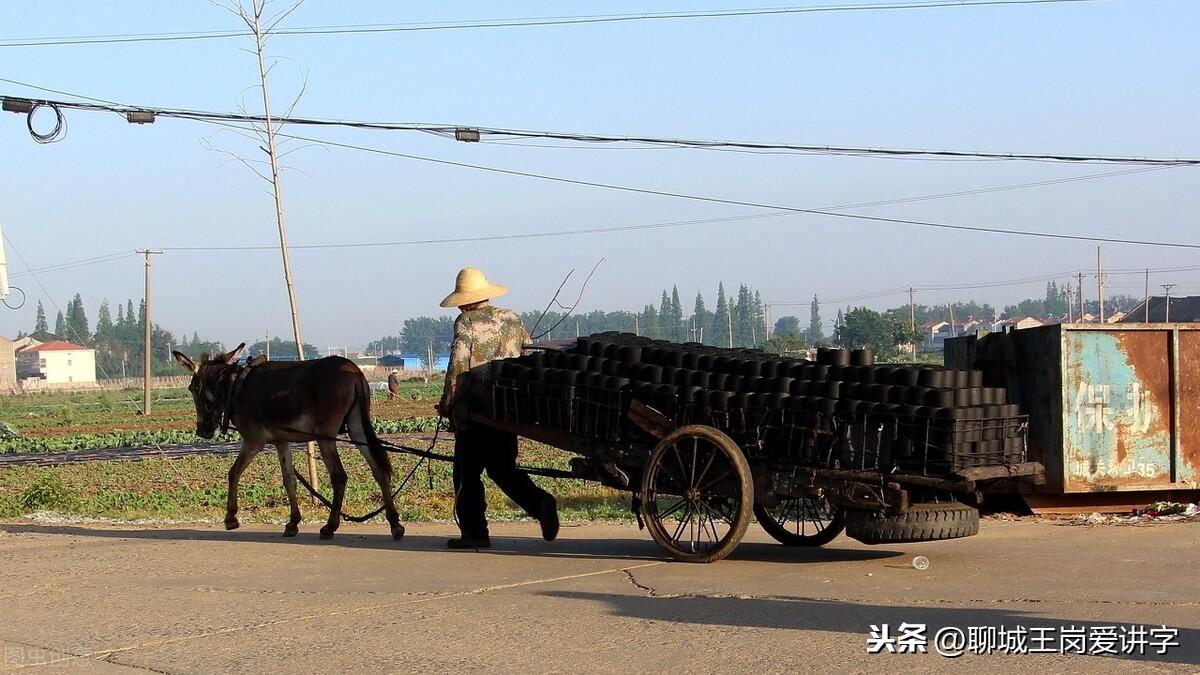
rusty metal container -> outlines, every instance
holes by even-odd
[[[1010,396],[1029,416],[1029,459],[1044,463],[1047,483],[1037,491],[1061,494],[1137,491],[1153,492],[1200,489],[1200,325],[1160,324],[1060,324],[946,340],[945,359],[948,368],[980,367],[985,371],[985,385],[1007,387]]]

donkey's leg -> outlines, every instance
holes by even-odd
[[[224,524],[227,530],[237,529],[240,525],[237,515],[238,511],[238,484],[242,474],[251,461],[263,448],[263,443],[244,440],[242,448],[235,460],[228,473],[228,489],[226,514]]]
[[[347,476],[337,451],[336,442],[328,440],[322,440],[317,442],[320,448],[323,461],[327,468],[333,489],[332,505],[327,523],[320,531],[320,539],[331,539],[340,525],[340,517],[347,481]]]
[[[385,515],[390,526],[391,533],[394,540],[399,540],[404,536],[405,530],[400,521],[392,492],[392,470],[390,462],[385,450],[380,446],[368,446],[360,445],[359,449],[371,470],[374,477],[380,489],[384,504]],[[361,441],[354,439],[358,442],[365,442],[365,438]]]
[[[275,443],[282,473],[283,481],[288,497],[290,509],[290,515],[284,531],[284,537],[294,537],[298,532],[298,526],[301,521],[301,513],[299,509],[297,497],[297,483],[293,463],[293,458],[288,443],[284,442]]]
[[[394,540],[401,540],[405,531],[396,509],[392,492],[392,466],[386,450],[378,441],[371,429],[369,434],[363,423],[364,417],[356,406],[347,417],[348,426],[351,436],[371,470],[373,476],[380,488],[386,517]]]

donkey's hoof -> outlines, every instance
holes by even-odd
[[[391,527],[391,533],[393,540],[398,541],[402,539],[405,533],[405,529],[403,525],[395,525]]]
[[[226,530],[234,530],[240,528],[240,521],[235,517],[233,518],[226,518],[224,522],[224,526]]]
[[[327,526],[322,527],[319,533],[319,539],[325,540],[332,539],[334,535],[334,531]]]
[[[292,525],[290,524],[285,526],[283,534],[284,537],[293,537],[297,536],[299,530],[297,525]]]

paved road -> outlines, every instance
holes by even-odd
[[[754,533],[729,560],[707,566],[664,562],[646,535],[621,524],[565,527],[559,542],[543,543],[530,523],[498,524],[490,552],[444,550],[452,525],[412,525],[404,542],[392,542],[380,526],[346,526],[331,543],[317,540],[314,523],[306,523],[300,537],[283,540],[274,527],[251,527],[231,533],[203,525],[165,527],[60,525],[11,520],[0,524],[0,646],[9,669],[33,672],[162,672],[353,671],[644,672],[922,671],[970,668],[1019,672],[1196,671],[1200,662],[1200,576],[1196,572],[1200,523],[1136,527],[1075,527],[1045,522],[988,521],[977,538],[932,544],[867,547],[843,538],[820,550],[785,549]],[[971,626],[1079,627],[1093,633],[1109,625],[1164,624],[1177,628],[1180,648],[1138,658],[1072,655],[971,655],[951,660],[933,653],[867,655],[868,626],[904,622],[966,629]],[[926,554],[933,564],[923,572],[909,565],[914,554]]]

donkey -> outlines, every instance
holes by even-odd
[[[365,377],[353,361],[337,356],[302,362],[252,361],[244,366],[235,362],[245,343],[230,351],[211,359],[205,354],[198,363],[179,351],[172,352],[175,359],[193,374],[189,388],[197,411],[196,435],[209,439],[232,424],[242,435],[243,445],[228,474],[228,497],[224,524],[227,531],[239,527],[237,490],[240,476],[253,458],[270,442],[276,448],[290,507],[290,517],[283,533],[285,537],[296,536],[301,518],[289,442],[317,441],[334,490],[329,519],[320,532],[320,539],[330,539],[339,527],[347,477],[336,448],[335,436],[344,429],[360,450],[380,488],[393,539],[400,540],[404,533],[392,495],[392,469],[389,457],[375,433],[370,420],[370,391]]]

